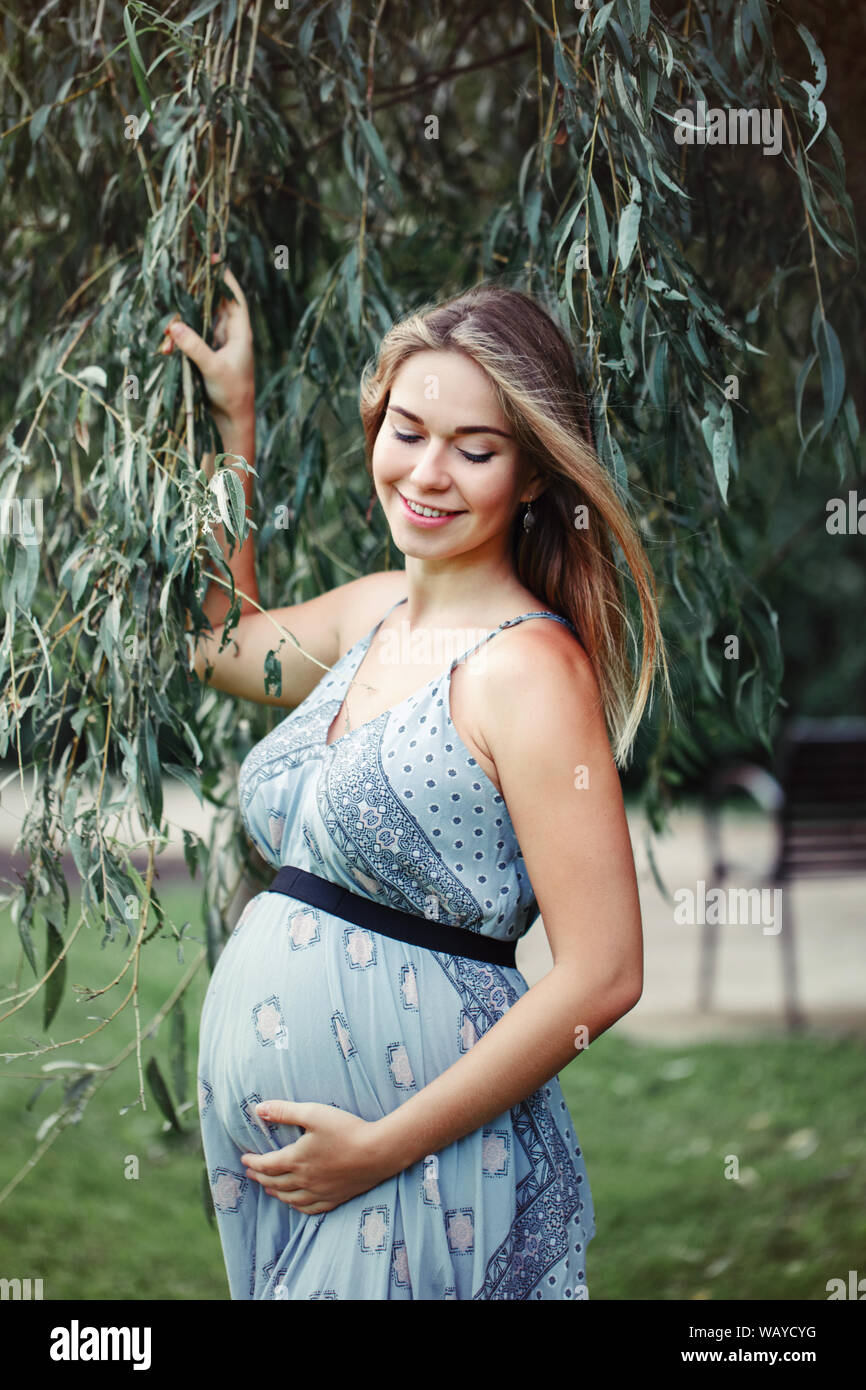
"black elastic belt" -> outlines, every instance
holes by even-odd
[[[278,871],[268,891],[283,893],[372,931],[436,951],[470,958],[503,966],[515,966],[515,943],[494,939],[375,902],[296,866],[286,865]]]

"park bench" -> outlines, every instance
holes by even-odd
[[[774,775],[758,765],[743,763],[722,768],[710,779],[703,807],[713,885],[721,885],[734,866],[726,857],[722,843],[721,816],[725,799],[734,792],[747,793],[776,823],[774,856],[764,879],[773,887],[786,888],[798,879],[866,874],[866,718],[820,719],[797,718],[789,723],[779,742]],[[782,921],[778,937],[781,949],[785,1019],[789,1029],[801,1028],[805,1022],[798,998],[795,938],[791,891],[781,893]],[[718,949],[718,927],[705,921],[702,925],[699,958],[698,1009],[710,1008]]]

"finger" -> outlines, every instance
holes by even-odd
[[[265,1189],[271,1188],[289,1195],[294,1195],[300,1188],[302,1180],[298,1175],[290,1173],[280,1173],[276,1174],[265,1174],[259,1175],[254,1179]]]
[[[280,1181],[276,1179],[266,1179],[262,1184],[265,1191],[272,1195],[287,1199],[293,1202],[303,1201],[307,1202],[317,1200],[313,1193],[299,1185],[297,1180]]]
[[[335,1204],[316,1199],[313,1195],[306,1192],[289,1196],[274,1190],[271,1194],[288,1206],[302,1214],[319,1214],[326,1211],[332,1210]]]
[[[195,331],[178,319],[171,323],[166,330],[179,349],[201,369],[204,375],[208,375],[212,370],[213,361],[215,354]]]
[[[219,303],[229,311],[233,309],[247,311],[247,304],[245,295],[235,276],[227,264],[223,263],[219,271],[222,279],[235,297],[234,299],[230,299],[226,296],[221,297]]]
[[[226,263],[223,268],[223,272],[222,277],[226,283],[235,295],[240,304],[246,309],[247,307],[245,296],[234,274]],[[231,307],[231,302],[227,301],[230,309]]]
[[[295,1206],[300,1203],[308,1203],[314,1199],[310,1193],[303,1189],[284,1190],[275,1186],[268,1185],[263,1188],[266,1194],[281,1200],[284,1204]]]
[[[247,1169],[246,1171],[249,1178],[263,1188],[276,1187],[285,1183],[290,1185],[299,1181],[291,1175],[279,1173],[257,1173],[253,1170]]]
[[[290,1173],[295,1168],[295,1156],[287,1153],[285,1148],[264,1154],[242,1155],[241,1161],[251,1176],[262,1175],[279,1175]]]
[[[227,337],[227,315],[221,307],[215,319],[212,336],[214,349],[218,349],[226,344]]]
[[[303,1129],[308,1128],[310,1120],[314,1117],[315,1102],[313,1106],[307,1103],[283,1099],[269,1099],[259,1103],[256,1107],[256,1112],[258,1116],[272,1123],[288,1125],[295,1125]]]

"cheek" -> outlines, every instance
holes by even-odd
[[[395,442],[387,436],[384,432],[380,432],[374,445],[372,455],[372,466],[374,477],[381,475],[394,475],[400,467],[400,462],[394,447]]]
[[[471,473],[463,478],[463,495],[479,510],[498,518],[507,514],[514,506],[514,490],[509,478],[487,471],[483,466],[478,466],[477,473]]]

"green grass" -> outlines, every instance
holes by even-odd
[[[146,1113],[138,1105],[120,1115],[139,1095],[135,1054],[91,1098],[79,1123],[69,1126],[0,1206],[0,1275],[43,1278],[45,1299],[228,1299],[218,1233],[205,1217],[201,1181],[203,1167],[196,1106],[180,1115],[185,1137],[164,1133],[164,1119],[145,1081]],[[1,1189],[37,1149],[35,1134],[42,1121],[57,1109],[62,1093],[56,1082],[26,1110],[43,1063],[61,1060],[109,1061],[135,1036],[131,1003],[119,1018],[87,1042],[7,1065],[0,1073],[0,1122],[4,1134],[0,1183]],[[117,940],[101,949],[101,929],[83,929],[71,947],[67,989],[50,1031],[53,1041],[75,1037],[97,1026],[86,1015],[108,1015],[127,993],[129,977],[103,997],[81,1004],[70,986],[76,982],[98,987],[115,977],[125,957]],[[185,965],[179,965],[176,941],[154,938],[142,952],[141,1019],[144,1028],[202,949],[201,891],[193,884],[160,890],[161,901],[175,924],[189,921],[196,940],[186,939],[183,949]],[[0,1026],[0,1051],[23,1052],[43,1039],[41,1003],[31,1003]],[[208,979],[204,965],[186,992],[186,1099],[194,1101],[198,1020]],[[181,1102],[172,1071],[171,1020],[164,1020],[142,1049],[142,1067],[155,1054],[176,1104]],[[18,961],[17,934],[7,912],[0,914],[0,978],[5,986],[13,979]],[[139,1178],[124,1177],[130,1154],[138,1158]],[[33,981],[26,962],[20,978],[24,987]],[[43,960],[44,942],[38,942],[38,955]]]
[[[860,1041],[809,1037],[665,1047],[633,1044],[615,1032],[605,1034],[559,1075],[589,1171],[599,1230],[589,1249],[587,1273],[591,1299],[825,1299],[827,1279],[866,1272],[866,1050]],[[0,1207],[0,1277],[43,1277],[46,1299],[228,1299],[217,1229],[206,1219],[201,1193],[202,1162],[195,1107],[182,1116],[185,1139],[163,1133],[163,1118],[147,1088],[147,1109],[117,1113],[138,1095],[134,1055],[91,1099],[80,1123],[67,1129]],[[129,1011],[87,1043],[7,1065],[0,1073],[0,1115],[4,1137],[0,1175],[2,1188],[35,1151],[38,1125],[57,1108],[61,1088],[55,1084],[26,1109],[44,1062],[66,1060],[106,1061],[135,1035]],[[174,942],[156,939],[145,948],[141,996],[143,1024],[155,1013],[183,972]],[[73,944],[69,982],[104,983],[116,973],[122,958],[117,942],[100,949],[100,933],[92,929]],[[85,1015],[108,1012],[122,997],[120,989],[83,1005],[69,987],[50,1031],[55,1042],[96,1026]],[[30,1004],[0,1026],[0,1051],[24,1051],[42,1039],[41,1004]],[[207,982],[204,967],[187,992],[186,1098],[194,1101],[197,1024]],[[168,914],[201,937],[199,889],[171,885],[160,893]],[[5,912],[0,915],[0,975],[6,997],[18,964],[17,936]],[[176,1099],[169,1020],[144,1044],[143,1065],[154,1054]],[[740,1181],[724,1177],[727,1154],[739,1159]],[[128,1154],[139,1158],[139,1179],[123,1177]],[[183,949],[187,964],[195,958],[200,945],[189,939]]]
[[[671,1047],[636,1045],[613,1033],[602,1036],[559,1076],[587,1164],[597,1215],[597,1235],[590,1245],[587,1272],[592,1299],[826,1300],[826,1282],[856,1269],[866,1275],[866,1125],[866,1048],[856,1039],[743,1040]],[[725,1176],[729,1154],[738,1160],[739,1180]]]

